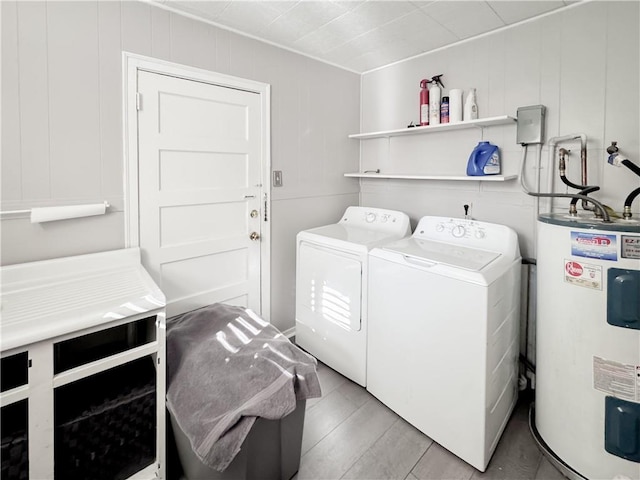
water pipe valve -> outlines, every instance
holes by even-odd
[[[609,164],[619,167],[623,166],[623,161],[628,159],[620,154],[617,145],[617,141],[612,141],[610,146],[606,149],[609,156],[607,160]]]
[[[607,149],[607,153],[609,154],[608,163],[615,166],[624,166],[640,177],[640,167],[625,157],[620,154],[617,146],[617,142],[612,141],[610,146]],[[625,198],[623,213],[623,218],[628,219],[632,218],[631,205],[635,198],[640,195],[640,188],[636,188]]]

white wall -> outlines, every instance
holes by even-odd
[[[363,132],[401,128],[418,119],[419,81],[437,74],[444,74],[445,92],[450,88],[477,88],[479,116],[516,115],[517,107],[540,104],[547,106],[546,139],[579,131],[588,135],[589,183],[601,185],[602,191],[592,195],[620,212],[626,195],[640,184],[639,178],[625,168],[617,168],[605,164],[606,148],[613,139],[628,157],[640,165],[639,2],[605,2],[599,1],[571,7],[554,14],[363,75],[362,90],[361,123]],[[534,199],[522,193],[518,181],[500,183],[418,181],[362,180],[361,200],[363,205],[396,208],[408,212],[414,222],[424,215],[463,216],[463,204],[472,203],[472,216],[478,220],[508,224],[516,229],[521,239],[521,249],[524,256],[535,256],[533,243],[535,223]],[[518,173],[522,149],[516,142],[516,126],[509,125],[483,129],[446,132],[418,136],[361,141],[362,170],[380,168],[383,173],[464,173],[470,152],[481,139],[500,145],[505,173]],[[565,145],[571,149],[569,178],[579,182],[579,143]],[[529,186],[534,184],[535,147],[528,156],[526,176]],[[640,211],[640,200],[632,206],[637,217]],[[548,158],[546,147],[542,156],[544,168]],[[562,209],[568,208],[568,201],[562,201]],[[548,171],[543,168],[542,174],[545,179]]]
[[[37,206],[91,203],[107,200],[113,206],[109,214],[98,217],[32,225],[26,216],[2,219],[2,265],[120,248],[124,246],[121,68],[122,50],[271,84],[272,169],[283,171],[284,186],[272,190],[272,322],[283,330],[294,326],[293,297],[295,266],[294,235],[301,229],[337,220],[348,205],[358,203],[358,181],[343,178],[344,171],[358,169],[358,144],[346,137],[359,129],[360,76],[141,2],[94,1],[72,2],[1,2],[2,39],[2,210],[26,209]]]

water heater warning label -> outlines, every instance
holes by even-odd
[[[640,236],[633,236],[621,235],[621,256],[624,258],[636,259],[640,259]]]
[[[599,290],[602,290],[602,266],[565,259],[564,262],[564,278],[565,282],[570,283],[577,286]]]
[[[617,261],[617,250],[616,235],[597,233],[599,234],[571,231],[571,254],[575,256],[605,260]]]
[[[595,389],[614,396],[618,398],[635,402],[640,402],[640,365],[626,364],[604,359],[600,357],[593,356],[593,383]]]

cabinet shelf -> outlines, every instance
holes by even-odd
[[[386,138],[399,136],[425,134],[445,131],[486,127],[491,126],[511,124],[517,122],[514,117],[505,115],[501,116],[491,117],[473,120],[429,126],[421,126],[392,130],[355,134],[349,135],[349,138],[356,139],[363,139]]]
[[[477,176],[455,175],[427,175],[405,174],[396,174],[366,173],[354,172],[344,174],[345,177],[358,178],[381,179],[392,179],[415,180],[466,181],[478,181],[501,182],[512,180],[518,177],[515,175],[499,175]]]

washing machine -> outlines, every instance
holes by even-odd
[[[368,256],[370,248],[405,237],[411,234],[409,218],[404,212],[383,209],[351,206],[347,208],[338,223],[303,231],[297,235],[296,298],[296,343],[328,366],[362,386],[366,386],[366,368],[367,328],[366,311]]]
[[[382,402],[436,442],[480,471],[485,471],[517,400],[521,260],[516,233],[506,226],[470,220],[441,217],[423,217],[410,237],[370,251],[369,265],[367,389]]]

